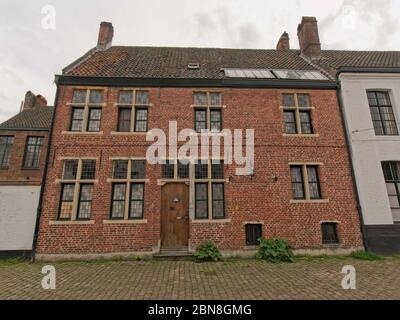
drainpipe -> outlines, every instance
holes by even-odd
[[[46,157],[44,170],[43,174],[38,206],[37,210],[37,214],[34,235],[31,256],[31,262],[35,262],[35,258],[36,248],[38,238],[40,222],[40,219],[42,211],[43,202],[43,198],[46,182],[47,177],[48,165],[50,157],[50,153],[52,137],[53,132],[54,128],[54,123],[59,92],[58,83],[57,85],[57,79],[55,80],[57,87],[56,94],[54,102],[54,108],[52,118],[51,125],[48,138],[48,143]]]
[[[353,163],[352,148],[349,140],[350,132],[345,117],[344,105],[341,93],[342,92],[341,85],[341,81],[339,80],[339,76],[337,76],[337,98],[339,106],[341,117],[342,125],[346,132],[345,133],[346,148],[347,148],[350,165],[352,176],[352,182],[356,197],[357,209],[360,221],[360,229],[365,250],[368,251],[368,245],[366,237],[364,221],[361,204],[360,203],[359,191],[357,185],[355,177],[355,172]]]

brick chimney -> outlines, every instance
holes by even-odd
[[[111,48],[113,38],[114,30],[112,23],[108,22],[101,22],[99,32],[97,48],[100,50],[107,50],[110,46]]]
[[[279,50],[288,50],[290,49],[289,36],[287,32],[285,31],[281,36],[277,44],[276,49]]]
[[[47,105],[47,100],[41,95],[36,95],[31,92],[31,91],[28,91],[25,95],[25,100],[24,98],[23,106],[22,110],[26,110],[41,107],[46,107]]]
[[[297,31],[301,53],[304,56],[312,60],[319,60],[321,57],[321,46],[318,32],[318,28],[317,21],[315,17],[303,17],[301,22],[298,26],[298,31]]]

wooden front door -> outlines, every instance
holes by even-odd
[[[188,245],[189,231],[189,187],[183,183],[170,183],[162,186],[161,205],[161,246],[164,248],[174,248],[187,247]]]

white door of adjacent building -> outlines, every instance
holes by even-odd
[[[31,250],[33,240],[40,190],[40,186],[0,186],[0,251]]]

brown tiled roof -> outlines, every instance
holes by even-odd
[[[47,107],[39,107],[31,109],[23,110],[18,114],[6,121],[0,124],[0,130],[14,130],[21,129],[19,130],[40,129],[46,130],[50,129],[52,118],[54,108],[49,106]]]
[[[226,78],[221,68],[241,68],[316,70],[299,56],[299,50],[277,50],[243,49],[197,48],[159,47],[132,47],[114,46],[105,51],[99,51],[89,52],[85,58],[81,58],[63,70],[64,74],[80,76],[117,77],[148,78],[214,79],[221,79]],[[200,63],[200,70],[188,70],[188,63]]]
[[[227,68],[293,69],[302,70],[315,70],[315,67],[309,64],[299,56],[299,50],[230,49],[208,48],[149,47],[134,47],[114,46],[105,51],[100,51],[93,49],[64,69],[62,74],[77,76],[112,77],[151,78],[200,79],[222,79],[226,77],[220,69]],[[400,67],[400,52],[376,51],[355,51],[323,50],[322,55],[323,57],[319,64],[333,75],[339,66],[363,67]],[[191,70],[187,68],[189,63],[200,63],[200,70]]]
[[[384,67],[400,67],[400,51],[351,51],[329,50],[323,50],[323,62],[336,69],[343,66],[350,67],[363,67],[367,68]]]

